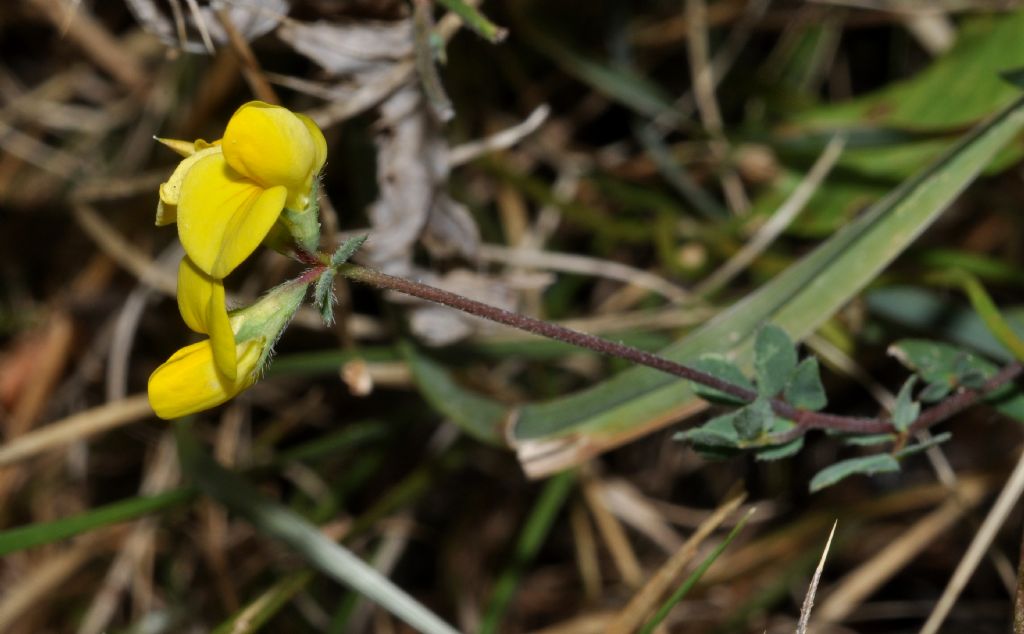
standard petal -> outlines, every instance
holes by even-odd
[[[192,166],[182,184],[177,214],[179,237],[187,254],[200,270],[215,278],[223,279],[255,250],[274,224],[283,208],[287,193],[284,187],[264,188],[241,176],[228,166],[222,154],[214,153],[202,158]]]
[[[148,396],[155,413],[162,419],[173,419],[208,409],[224,403],[252,385],[255,380],[255,370],[264,343],[263,339],[253,339],[237,345],[238,360],[236,378],[230,381],[217,371],[213,358],[213,349],[209,340],[204,340],[181,349],[176,352],[150,375],[148,385]]]
[[[308,192],[308,183],[320,150],[305,123],[291,111],[279,106],[253,101],[241,106],[229,120],[223,139],[223,151],[228,164],[236,171],[268,188],[281,185],[294,194],[303,193],[304,187]]]
[[[295,115],[306,127],[314,144],[315,149],[314,160],[311,169],[311,176],[315,176],[321,169],[326,161],[327,151],[327,143],[322,131],[314,121],[306,115],[295,113]]]
[[[166,205],[176,206],[180,200],[181,192],[181,185],[185,178],[185,174],[199,162],[212,155],[220,154],[220,145],[209,145],[206,149],[200,150],[179,163],[165,183],[160,184],[160,202]],[[157,220],[157,225],[169,224],[169,222],[162,222],[158,211]]]
[[[235,341],[227,312],[225,293],[223,282],[204,273],[186,256],[179,265],[177,294],[178,307],[183,319],[192,330],[210,335],[217,368],[229,379],[234,379],[236,375],[236,364]]]

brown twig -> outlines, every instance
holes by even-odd
[[[746,402],[752,402],[758,398],[757,392],[736,385],[694,368],[677,363],[649,352],[479,302],[457,294],[353,264],[343,264],[337,271],[346,278],[383,289],[395,291],[456,309],[472,315],[542,336],[649,367],[709,387]],[[902,437],[929,428],[974,404],[993,391],[1015,380],[1024,370],[1020,363],[1015,362],[1006,366],[985,382],[981,388],[961,391],[926,410],[901,434],[887,419],[841,416],[796,408],[782,399],[770,399],[774,414],[797,423],[794,429],[771,437],[771,444],[781,444],[795,439],[813,429],[823,429],[856,434],[897,433]]]

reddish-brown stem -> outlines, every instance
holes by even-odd
[[[395,291],[456,309],[469,314],[552,339],[558,340],[603,354],[620,358],[704,385],[746,402],[752,402],[759,396],[756,392],[728,382],[707,373],[642,350],[476,301],[457,294],[353,264],[344,264],[337,271],[346,278],[383,289]],[[772,437],[772,441],[780,443],[792,440],[812,429],[824,429],[857,434],[884,433],[898,433],[890,421],[878,418],[848,417],[799,409],[780,399],[771,399],[770,404],[776,414],[797,423],[793,429]],[[908,429],[910,433],[924,430],[972,405],[992,391],[1016,379],[1022,372],[1021,364],[1015,362],[1003,368],[979,389],[962,391],[924,411]]]

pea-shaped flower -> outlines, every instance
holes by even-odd
[[[231,116],[222,139],[211,144],[200,141],[193,143],[171,140],[163,142],[185,156],[167,182],[161,185],[157,225],[177,222],[179,237],[187,255],[199,270],[214,278],[223,279],[255,250],[267,235],[285,208],[300,213],[308,208],[312,188],[326,158],[326,143],[322,133],[312,120],[281,107],[254,101],[243,105]]]
[[[179,311],[189,328],[210,337],[179,350],[153,372],[148,382],[148,396],[155,413],[162,418],[170,419],[212,408],[233,398],[253,384],[268,361],[272,347],[300,306],[310,282],[301,278],[274,288],[252,305],[229,313],[226,308],[223,283],[202,271],[186,256],[179,267],[178,290]]]

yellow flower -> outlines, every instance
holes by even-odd
[[[234,379],[228,379],[219,371],[214,362],[214,351],[211,340],[207,339],[180,349],[151,374],[148,384],[148,394],[150,403],[157,416],[164,419],[173,419],[214,407],[233,398],[253,384],[256,379],[256,370],[265,345],[265,339],[257,338],[237,344],[235,351],[237,360]]]
[[[162,141],[186,157],[160,189],[157,225],[177,222],[179,237],[188,256],[201,271],[214,278],[223,279],[257,248],[285,208],[300,212],[308,206],[311,187],[326,158],[326,141],[313,120],[281,107],[255,101],[242,105],[230,119],[222,139],[211,144],[196,141],[190,149],[188,141]]]
[[[179,265],[177,295],[178,306],[183,319],[191,330],[210,336],[213,357],[217,367],[226,379],[232,380],[236,379],[236,344],[227,311],[223,282],[207,275],[196,267],[189,257],[185,256]]]

